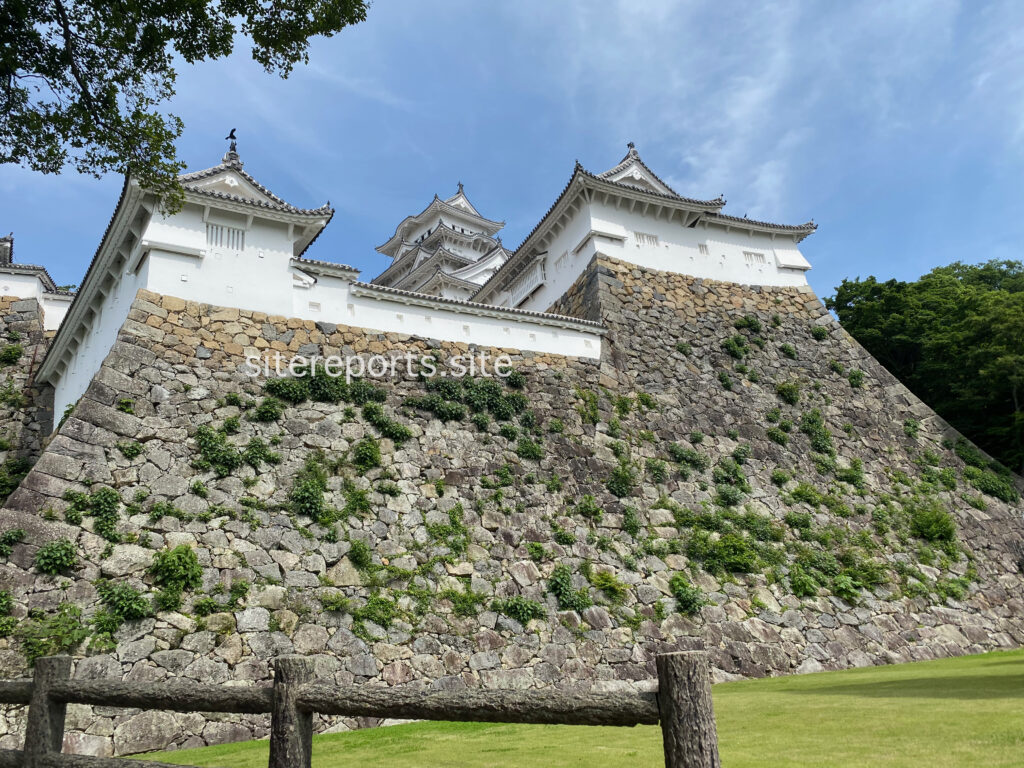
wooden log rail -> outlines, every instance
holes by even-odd
[[[32,679],[0,681],[0,704],[29,705],[24,750],[0,750],[0,768],[173,768],[170,764],[137,759],[126,765],[120,759],[62,753],[66,707],[70,703],[183,712],[209,712],[271,715],[269,768],[312,768],[313,714],[450,721],[619,726],[661,724],[666,768],[720,768],[707,657],[703,651],[664,654],[657,657],[658,685],[657,693],[576,693],[554,689],[535,691],[477,690],[450,692],[353,685],[341,686],[315,680],[313,659],[301,656],[283,656],[275,659],[273,687],[214,685],[181,682],[135,683],[118,680],[72,680],[70,656],[38,658]]]

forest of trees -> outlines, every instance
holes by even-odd
[[[1021,261],[990,261],[975,265],[956,263],[934,269],[916,281],[844,280],[825,306],[836,312],[843,327],[911,390],[968,438],[1014,471],[1024,472],[1024,265]]]

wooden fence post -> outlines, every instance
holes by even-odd
[[[36,768],[44,756],[48,754],[61,752],[63,743],[65,719],[67,705],[63,702],[53,700],[49,694],[53,683],[68,680],[70,676],[72,660],[70,656],[61,655],[38,658],[35,662],[33,676],[33,685],[27,718],[23,762],[23,768]]]
[[[710,684],[707,655],[702,650],[658,655],[656,659],[659,689],[658,698],[666,768],[720,768],[716,728]]]
[[[297,654],[278,657],[274,662],[273,702],[270,742],[269,768],[311,768],[312,738],[312,713],[300,710],[296,702],[300,689],[314,678],[314,660]]]

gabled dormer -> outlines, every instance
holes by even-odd
[[[617,165],[605,172],[597,174],[598,178],[604,179],[643,190],[665,195],[680,196],[676,192],[658,177],[642,160],[633,142],[628,142],[628,153]]]

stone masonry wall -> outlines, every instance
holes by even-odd
[[[46,351],[48,341],[43,330],[41,309],[35,300],[4,296],[0,300],[0,499],[4,498],[15,486],[41,451],[44,438],[49,434],[52,415],[52,388],[35,386],[34,374]]]
[[[941,657],[1024,644],[1020,567],[1021,507],[976,490],[977,477],[943,439],[957,437],[840,330],[809,291],[742,287],[642,269],[599,257],[554,310],[603,321],[610,330],[601,362],[509,352],[523,381],[500,384],[501,399],[486,419],[453,409],[453,394],[412,377],[383,382],[383,416],[359,402],[298,401],[267,422],[262,385],[242,370],[248,352],[343,354],[434,351],[443,360],[466,346],[203,305],[140,291],[117,343],[85,395],[0,514],[0,529],[26,532],[0,567],[0,587],[12,592],[18,628],[0,642],[0,671],[10,677],[25,674],[24,630],[72,602],[90,618],[101,609],[98,578],[155,595],[151,564],[157,551],[184,544],[195,550],[202,569],[202,587],[186,591],[180,610],[164,610],[80,642],[75,675],[268,684],[270,659],[285,652],[313,655],[322,676],[338,681],[437,688],[558,686],[597,691],[649,685],[655,653],[705,645],[719,680]],[[69,709],[68,749],[95,754],[123,754],[265,736],[261,717],[150,713],[75,706]],[[32,563],[42,544],[65,538],[74,543],[79,562],[62,575],[45,575]],[[202,427],[251,458],[219,474],[200,460]],[[113,536],[82,503],[108,487],[120,497]],[[0,748],[19,744],[24,713],[12,707],[0,726]],[[410,430],[404,442],[380,437],[397,422]],[[381,466],[366,468],[364,447],[377,445]],[[321,731],[373,724],[323,720]],[[795,404],[776,393],[780,383],[797,387]],[[522,394],[527,411],[502,411]],[[921,526],[938,518],[939,538]],[[942,527],[943,513],[955,521],[955,532]]]

